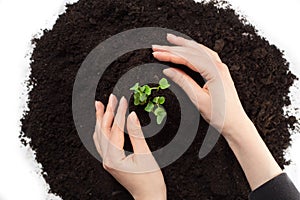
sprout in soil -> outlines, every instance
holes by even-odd
[[[165,110],[161,105],[163,105],[165,101],[165,97],[161,96],[157,96],[153,98],[149,98],[153,90],[159,91],[160,89],[164,90],[170,87],[170,85],[167,80],[168,79],[162,78],[159,82],[159,86],[155,87],[151,87],[147,85],[139,86],[139,83],[136,83],[132,88],[131,86],[130,90],[134,91],[134,104],[135,106],[142,105],[146,105],[144,109],[146,111],[150,113],[153,112],[156,117],[157,124],[161,124],[163,120],[166,116],[167,114]]]

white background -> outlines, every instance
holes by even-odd
[[[40,166],[34,161],[34,157],[31,150],[22,146],[18,138],[20,130],[20,119],[23,111],[26,107],[26,89],[24,82],[29,73],[29,59],[25,56],[31,53],[30,45],[30,41],[34,35],[41,32],[41,29],[52,27],[58,15],[64,11],[66,0],[20,0],[16,1],[8,0],[0,0],[0,92],[4,95],[0,97],[0,189],[0,200],[11,200],[28,199],[32,200],[55,199],[59,198],[47,193],[49,187],[40,175]],[[275,0],[229,0],[233,6],[240,13],[246,16],[249,21],[259,30],[261,35],[265,36],[270,42],[286,52],[286,57],[291,64],[292,71],[300,77],[300,57],[299,53],[300,37],[299,21],[300,17],[300,0],[287,0],[283,1]],[[292,164],[286,169],[288,173],[296,185],[300,189],[300,143],[300,136],[293,136],[293,146],[287,151],[287,157],[293,160]],[[300,107],[299,96],[300,92],[296,85],[292,89],[293,102],[294,106]],[[295,108],[291,107],[286,110],[293,112]]]

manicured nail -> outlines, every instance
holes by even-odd
[[[102,103],[99,101],[95,101],[95,106],[96,110],[97,110],[101,109]]]
[[[152,55],[155,57],[157,54],[158,53],[160,52],[152,52]]]
[[[178,37],[176,35],[169,33],[167,34],[167,38],[172,39],[176,39]]]
[[[130,114],[132,121],[134,121],[137,125],[139,122],[139,120],[135,112],[133,110]]]
[[[125,97],[123,95],[120,100],[120,105],[124,105],[127,101]]]
[[[115,95],[111,93],[109,97],[109,102],[115,102],[115,100],[117,100],[116,96]]]
[[[152,49],[158,49],[160,46],[161,45],[152,45]]]
[[[160,52],[152,52],[153,57],[157,59],[158,59],[157,56]]]
[[[118,102],[117,98],[114,94],[110,94],[109,99],[109,100],[108,104],[110,104],[113,111],[116,107]]]
[[[95,101],[95,107],[97,110],[97,107],[98,101]]]
[[[164,74],[170,78],[172,78],[176,75],[176,71],[175,70],[171,68],[166,68],[168,69],[164,69],[163,72]]]

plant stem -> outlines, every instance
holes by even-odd
[[[153,87],[149,88],[152,90],[153,89],[159,90],[160,87],[159,86],[157,87]]]

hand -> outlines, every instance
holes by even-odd
[[[104,105],[100,102],[95,102],[96,110],[96,127],[93,137],[96,148],[103,160],[103,167],[130,192],[134,199],[141,200],[139,199],[148,200],[157,200],[166,199],[166,187],[162,173],[151,152],[144,138],[140,124],[140,123],[134,111],[127,117],[127,128],[131,143],[134,151],[132,155],[126,156],[123,149],[124,143],[124,136],[125,116],[128,105],[126,100],[123,96],[120,101],[116,115],[115,112],[118,102],[117,98],[113,95],[110,95],[108,104],[105,113],[104,110]]]
[[[169,61],[178,64],[182,64],[187,66],[193,70],[200,73],[202,77],[206,80],[206,84],[202,88],[190,77],[181,70],[173,68],[166,69],[162,72],[176,83],[183,89],[200,112],[206,121],[212,125],[221,133],[226,137],[230,137],[230,134],[239,132],[240,128],[247,124],[251,123],[242,106],[227,66],[222,62],[217,53],[206,47],[194,41],[185,39],[168,33],[167,40],[177,46],[167,46],[153,45],[153,54],[155,58],[161,61]]]
[[[187,94],[191,100],[199,110],[203,117],[223,135],[237,158],[246,176],[250,186],[253,190],[257,188],[274,177],[282,173],[282,171],[261,138],[253,124],[246,114],[242,106],[227,66],[222,62],[217,53],[202,45],[190,40],[168,34],[167,38],[169,42],[178,46],[165,46],[153,45],[154,57],[162,61],[169,61],[178,64],[182,64],[201,74],[203,78],[207,81],[203,88],[202,88],[190,77],[180,70],[171,68],[164,70],[164,74],[180,86]]]

